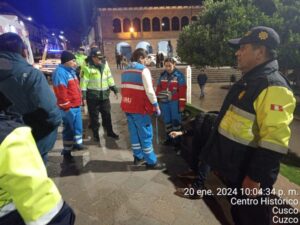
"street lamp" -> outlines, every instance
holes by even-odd
[[[28,22],[29,21],[32,21],[32,17],[28,16],[30,17],[27,17]]]
[[[55,33],[52,33],[52,36],[55,36]]]

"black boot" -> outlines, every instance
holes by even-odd
[[[115,139],[119,139],[119,135],[115,134],[112,130],[111,132],[109,132],[108,131],[107,136]]]

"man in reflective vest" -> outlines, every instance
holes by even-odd
[[[93,133],[94,137],[94,141],[98,142],[100,141],[99,134],[99,129],[100,125],[99,120],[99,112],[101,113],[102,119],[102,123],[104,128],[107,133],[107,136],[118,140],[119,136],[114,133],[112,126],[111,115],[111,107],[109,97],[111,89],[114,93],[117,100],[118,96],[118,90],[115,84],[109,67],[107,62],[101,52],[98,48],[92,48],[90,54],[90,55],[87,59],[87,64],[83,67],[82,72],[82,78],[80,83],[83,96],[87,103],[90,119],[91,126]]]
[[[160,113],[160,110],[154,90],[150,70],[144,66],[147,55],[146,51],[140,48],[135,50],[132,56],[132,63],[129,64],[127,70],[122,74],[121,83],[121,92],[122,96],[121,105],[122,110],[126,113],[128,124],[129,133],[130,133],[131,146],[133,153],[135,165],[142,165],[145,159],[147,169],[165,169],[165,164],[158,162],[152,143],[153,133],[150,115],[155,112],[159,117]]]
[[[32,135],[30,127],[24,125],[20,123],[21,119],[11,114],[9,115],[3,111],[10,104],[9,100],[0,92],[0,225],[7,225],[73,225],[75,221],[75,216],[72,210],[63,200],[57,188],[52,180],[47,176],[47,172]]]
[[[229,45],[240,47],[236,52],[238,67],[242,72],[244,76],[233,85],[225,99],[215,126],[215,130],[204,150],[205,161],[225,179],[232,191],[233,196],[239,199],[258,198],[259,205],[251,204],[241,205],[232,203],[232,214],[235,224],[242,225],[247,224],[264,225],[271,224],[271,213],[270,206],[262,204],[260,200],[268,197],[277,178],[279,172],[280,160],[287,153],[291,132],[289,126],[292,121],[296,102],[288,81],[278,70],[278,63],[276,59],[276,49],[280,42],[279,35],[272,28],[260,26],[252,28],[243,38],[229,40]]]

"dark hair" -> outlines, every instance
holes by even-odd
[[[266,50],[266,57],[269,59],[276,59],[278,55],[277,52],[277,50],[275,49],[270,48],[264,45],[259,44],[255,43],[251,43],[252,47],[255,49],[256,49],[262,46],[265,46]]]
[[[147,57],[147,51],[141,48],[139,48],[135,50],[132,55],[131,60],[133,62],[139,62],[140,57],[145,58]]]
[[[0,36],[0,51],[7,51],[17,53],[23,55],[23,52],[25,48],[26,50],[26,46],[20,36],[14,33],[10,32],[9,32],[1,35]]]
[[[168,62],[173,63],[171,64],[176,64],[175,60],[172,58],[167,58],[164,60],[164,64]]]

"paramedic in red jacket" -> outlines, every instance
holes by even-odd
[[[64,148],[61,153],[65,159],[72,159],[71,150],[73,149],[82,150],[86,148],[83,144],[82,135],[83,130],[82,125],[81,107],[82,99],[81,92],[78,79],[77,78],[75,70],[76,66],[75,56],[71,52],[63,51],[61,57],[61,63],[53,73],[52,79],[53,81],[53,86],[55,94],[58,100],[58,105],[61,110],[62,114],[64,130],[63,128],[63,146]]]

